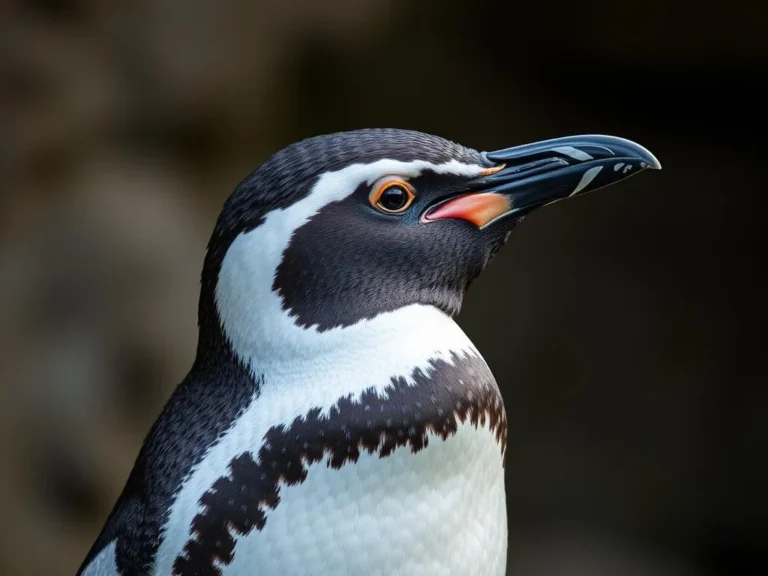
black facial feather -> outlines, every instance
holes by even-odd
[[[466,289],[487,264],[506,232],[497,228],[481,231],[466,221],[448,220],[423,225],[419,223],[419,214],[433,201],[455,191],[462,191],[466,184],[466,178],[454,175],[441,175],[427,171],[408,182],[416,189],[417,199],[405,215],[380,214],[368,202],[369,188],[364,185],[344,200],[327,205],[296,231],[278,269],[273,288],[283,297],[283,306],[295,317],[299,325],[317,327],[320,331],[347,325],[415,303],[433,305],[451,315],[458,314]]]
[[[452,352],[450,361],[432,358],[429,371],[416,370],[411,374],[412,384],[404,376],[392,377],[384,395],[372,389],[363,392],[359,398],[341,397],[325,416],[320,408],[314,408],[290,423],[273,427],[265,434],[262,445],[252,452],[235,453],[227,469],[200,498],[201,510],[194,519],[190,528],[191,537],[174,563],[174,573],[180,576],[219,575],[223,572],[218,564],[230,564],[236,553],[237,538],[264,528],[268,521],[267,512],[280,506],[282,485],[296,485],[306,481],[309,466],[326,460],[329,467],[338,469],[350,462],[357,462],[363,452],[387,459],[395,450],[408,447],[413,454],[427,447],[430,433],[444,440],[456,434],[460,423],[484,427],[495,437],[500,449],[500,465],[504,464],[507,439],[507,424],[503,401],[493,376],[484,361],[474,354]]]

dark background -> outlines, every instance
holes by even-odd
[[[559,203],[531,215],[471,291],[459,322],[484,354],[504,391],[510,423],[508,472],[511,575],[768,575],[768,440],[763,282],[766,135],[760,117],[768,101],[768,18],[763,3],[737,0],[717,5],[649,0],[616,2],[448,0],[156,1],[40,0],[7,4],[0,14],[0,43],[3,47],[0,222],[0,575],[72,574],[96,535],[120,490],[147,429],[194,356],[199,272],[207,240],[221,204],[239,180],[276,149],[308,135],[362,127],[398,127],[424,130],[485,150],[570,134],[607,133],[634,139],[654,152],[665,168],[576,201]]]

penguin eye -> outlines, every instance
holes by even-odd
[[[415,198],[415,195],[411,186],[406,182],[402,180],[390,177],[385,177],[377,182],[373,187],[369,200],[372,206],[383,212],[390,214],[396,214],[405,212],[410,206]]]

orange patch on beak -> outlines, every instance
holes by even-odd
[[[490,193],[476,193],[464,195],[451,200],[439,206],[425,215],[425,220],[430,221],[445,219],[460,219],[470,222],[480,228],[510,210],[512,205],[508,197],[500,194]]]

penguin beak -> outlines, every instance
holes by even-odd
[[[661,169],[661,165],[652,153],[637,143],[619,137],[598,135],[585,135],[548,140],[482,154],[493,165],[471,184],[471,192],[444,200],[428,209],[421,218],[423,223],[445,219],[463,219],[482,229],[507,216],[522,216],[534,209],[563,199],[581,195],[614,184],[646,169]]]

